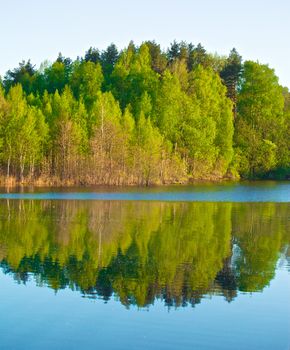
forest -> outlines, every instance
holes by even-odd
[[[178,183],[186,183],[196,180],[245,179],[286,179],[290,177],[290,93],[288,88],[281,86],[275,72],[268,65],[252,61],[244,61],[235,48],[226,57],[208,53],[201,44],[195,45],[185,42],[174,42],[165,51],[154,41],[147,41],[138,46],[131,41],[126,49],[119,51],[113,43],[104,51],[90,47],[83,57],[73,60],[60,54],[53,63],[45,61],[37,70],[30,60],[21,62],[18,67],[8,71],[0,82],[0,184],[66,185],[144,185]]]

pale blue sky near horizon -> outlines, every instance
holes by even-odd
[[[0,74],[2,78],[7,70],[16,67],[20,61],[30,59],[37,67],[45,60],[53,61],[60,51],[63,55],[74,59],[78,56],[83,56],[86,50],[91,46],[104,49],[113,41],[120,49],[125,48],[131,39],[137,44],[147,40],[154,40],[165,49],[175,40],[184,40],[196,44],[200,42],[209,52],[225,55],[235,46],[245,61],[249,59],[267,64],[276,71],[282,85],[290,87],[290,0],[245,0],[241,1],[227,0],[121,0],[102,1],[94,0],[51,0],[46,2],[37,0],[0,0]]]

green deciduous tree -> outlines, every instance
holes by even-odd
[[[90,110],[93,104],[97,100],[98,93],[101,89],[102,84],[103,80],[103,75],[101,67],[99,63],[95,63],[90,61],[84,61],[80,63],[76,63],[71,76],[70,81],[70,85],[74,94],[77,99],[82,99],[85,103],[88,110]]]
[[[244,67],[241,86],[238,99],[238,110],[237,123],[235,131],[235,139],[238,152],[242,160],[240,170],[244,176],[261,176],[274,168],[277,163],[276,155],[280,152],[278,145],[283,133],[285,122],[283,114],[284,100],[281,87],[273,70],[266,65],[262,65],[251,61],[246,61]]]

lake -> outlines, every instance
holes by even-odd
[[[190,186],[168,186],[145,189],[133,188],[32,189],[28,188],[8,192],[3,189],[0,198],[0,349],[78,349],[83,348],[118,349],[248,349],[290,350],[290,184],[286,182],[261,182],[256,183],[201,184]]]

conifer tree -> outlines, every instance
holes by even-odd
[[[233,109],[234,119],[236,119],[237,115],[237,91],[239,82],[242,72],[242,59],[240,55],[238,53],[235,48],[233,48],[230,53],[228,59],[227,57],[226,63],[224,67],[220,73],[220,75],[224,83],[227,88],[227,96],[232,100],[233,104]]]

